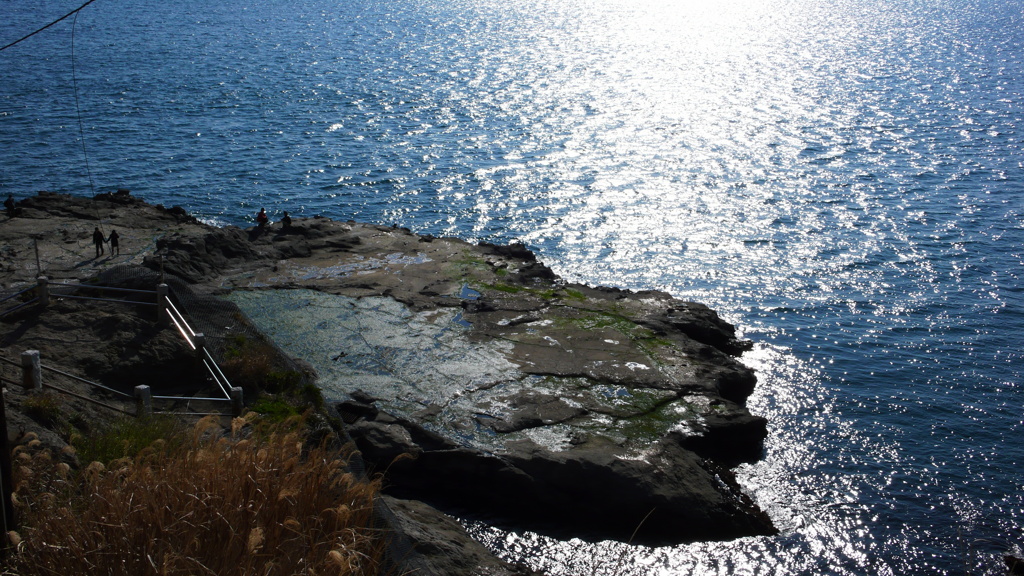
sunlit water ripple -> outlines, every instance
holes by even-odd
[[[268,1],[99,2],[82,11],[75,28],[76,75],[92,177],[100,191],[123,186],[156,203],[179,204],[212,222],[242,224],[263,204],[271,211],[398,224],[426,233],[496,241],[522,240],[567,279],[632,288],[655,288],[714,306],[757,344],[743,360],[758,370],[760,385],[749,406],[772,422],[763,461],[739,469],[742,482],[784,531],[781,536],[653,549],[610,543],[562,542],[471,524],[476,535],[501,554],[556,574],[999,574],[999,554],[1022,543],[1022,379],[1024,195],[1021,148],[1024,28],[1021,6],[1009,0],[880,2],[588,0]],[[92,194],[84,166],[71,78],[69,20],[0,54],[0,193],[21,195],[42,189]],[[0,5],[0,45],[77,7],[67,1],[9,2]]]

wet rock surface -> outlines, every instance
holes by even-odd
[[[743,405],[757,377],[735,357],[750,345],[737,339],[733,327],[704,305],[679,301],[664,293],[597,288],[563,282],[522,246],[473,245],[456,239],[423,237],[402,229],[309,219],[296,221],[288,232],[274,225],[252,236],[253,246],[268,258],[264,266],[220,274],[216,285],[291,354],[307,359],[317,370],[327,398],[338,405],[367,460],[386,472],[391,491],[466,514],[491,516],[508,525],[559,535],[661,544],[774,533],[770,522],[736,486],[728,467],[758,458],[767,429],[765,419],[750,414]],[[319,243],[308,256],[280,258],[307,235]]]
[[[381,412],[372,413],[369,405],[349,400],[339,407],[367,460],[391,463],[388,472],[390,490],[401,497],[425,498],[434,505],[466,514],[487,513],[491,521],[521,525],[527,517],[531,529],[561,538],[610,539],[653,545],[668,545],[693,539],[698,529],[703,540],[734,538],[738,532],[761,534],[772,531],[767,517],[758,513],[725,468],[696,455],[671,438],[654,443],[643,455],[630,454],[610,442],[591,441],[570,450],[554,451],[524,440],[500,455],[467,448],[412,422]]]
[[[676,300],[667,294],[590,287],[562,282],[524,246],[473,245],[456,239],[421,236],[402,229],[313,218],[243,230],[202,225],[180,210],[150,206],[129,196],[112,194],[95,201],[45,193],[19,202],[20,216],[2,223],[5,247],[0,259],[6,289],[31,284],[39,271],[31,259],[35,234],[44,272],[59,281],[98,275],[106,266],[136,262],[186,279],[198,291],[218,294],[235,302],[285,350],[316,368],[326,397],[337,406],[367,462],[387,476],[386,484],[396,495],[432,503],[451,511],[566,537],[607,538],[659,544],[773,533],[770,521],[737,487],[727,467],[758,458],[766,431],[765,419],[750,414],[743,405],[756,383],[755,375],[736,358],[749,344],[737,339],[734,328],[705,306]],[[94,259],[90,237],[95,225],[120,231],[123,255]],[[52,230],[38,232],[44,218]]]

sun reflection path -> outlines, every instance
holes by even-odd
[[[859,492],[883,490],[897,471],[880,468],[859,474],[837,475],[814,471],[821,468],[858,467],[857,454],[872,450],[897,461],[899,448],[891,441],[859,434],[832,411],[830,391],[823,389],[820,370],[775,347],[759,346],[742,358],[762,375],[760,387],[748,402],[755,413],[770,414],[770,433],[763,461],[740,466],[737,477],[783,532],[782,536],[745,538],[729,542],[698,543],[674,547],[650,548],[614,542],[589,543],[577,540],[562,542],[531,533],[511,533],[477,522],[464,522],[473,536],[512,561],[530,560],[531,566],[554,576],[583,574],[606,575],[747,574],[901,574],[900,567],[889,565],[881,551],[887,547],[899,548],[906,543],[878,542],[867,527],[873,520],[871,510],[859,500]],[[830,442],[811,445],[803,439],[808,435],[831,437]],[[856,449],[842,450],[844,444],[858,444]]]
[[[422,232],[498,242],[523,241],[568,280],[636,289],[655,288],[714,307],[760,345],[748,359],[758,365],[762,382],[752,404],[774,423],[764,462],[744,469],[747,484],[790,532],[777,541],[758,540],[638,552],[621,561],[646,574],[681,566],[707,572],[819,572],[815,557],[835,560],[852,573],[960,573],[960,531],[995,541],[1019,537],[1024,508],[1019,474],[1022,382],[1024,215],[1021,210],[1021,11],[1013,1],[935,2],[732,0],[717,2],[642,0],[437,0],[334,3],[300,0],[255,4],[241,14],[228,3],[210,3],[194,26],[153,27],[153,13],[176,22],[189,3],[146,3],[118,6],[116,16],[98,3],[81,51],[86,96],[104,119],[89,136],[98,171],[164,205],[179,205],[214,222],[240,224],[260,205],[293,207],[293,216],[326,215],[406,226]],[[39,50],[1,61],[12,99],[1,131],[8,181],[81,194],[78,138],[65,130],[67,109],[38,109],[38,101],[72,101],[65,82],[64,41],[37,36]],[[567,549],[524,536],[523,547],[615,565],[622,547]],[[131,52],[118,49],[131,26],[105,27],[105,21],[134,22],[149,36]],[[36,16],[10,3],[14,28]]]

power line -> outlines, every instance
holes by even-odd
[[[80,137],[85,164],[89,180],[91,193],[95,196],[95,188],[91,172],[86,146],[82,117],[79,100],[75,61],[75,54],[74,50],[75,44],[75,31],[77,22],[78,12],[76,10],[72,25],[71,44],[71,58],[72,76],[77,116],[80,130]],[[80,10],[94,0],[90,0],[84,5],[77,10]]]
[[[81,6],[58,19],[32,32],[27,35],[4,46],[0,47],[0,51],[5,50],[35,35],[71,16],[76,14],[87,6],[96,0],[89,0]]]
[[[7,45],[0,47],[0,51],[7,49],[43,31],[69,17],[74,16],[71,33],[71,62],[72,80],[82,149],[91,192],[95,195],[95,187],[90,167],[84,132],[84,127],[79,100],[75,58],[75,33],[78,13],[96,0],[88,0],[79,7],[58,19]]]

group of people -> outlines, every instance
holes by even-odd
[[[99,227],[95,227],[93,234],[93,241],[96,251],[96,259],[105,253],[104,243],[110,243],[111,255],[119,255],[119,236],[116,230],[111,230],[109,236],[105,238]],[[261,208],[256,217],[257,225],[262,228],[269,224],[269,219],[266,213],[265,208]],[[286,210],[281,219],[282,226],[287,229],[291,227],[292,220]],[[13,206],[13,200],[9,198],[8,200]],[[9,206],[9,211],[13,209]],[[7,201],[4,206],[7,206]]]
[[[111,230],[110,235],[106,238],[98,226],[94,230],[92,238],[96,251],[95,257],[98,258],[105,253],[104,243],[110,243],[111,255],[119,255],[119,235],[115,230]],[[269,224],[269,218],[264,208],[261,208],[255,217],[258,227],[263,228]],[[9,217],[14,217],[16,210],[15,202],[13,196],[10,194],[4,204]],[[281,219],[282,226],[287,229],[291,227],[292,220],[286,210]]]
[[[266,213],[265,208],[261,208],[255,218],[257,224],[261,229],[269,224],[269,218]],[[284,211],[281,220],[282,226],[285,228],[290,228],[292,221],[287,211]]]
[[[110,243],[111,255],[119,255],[119,235],[115,230],[111,230],[110,235],[106,238],[98,226],[94,230],[92,238],[96,251],[96,259],[105,253],[104,243]],[[270,223],[265,208],[261,208],[255,218],[257,225],[261,228],[265,227]],[[14,218],[16,211],[16,206],[13,195],[9,195],[7,199],[4,203],[8,216]],[[283,228],[287,229],[291,227],[292,220],[287,211],[284,211],[281,220]]]
[[[104,246],[105,241],[110,243],[111,255],[119,255],[119,236],[116,230],[111,230],[109,237],[105,238],[99,227],[95,227],[93,234],[93,240],[96,250],[96,258],[98,258],[105,253]]]

